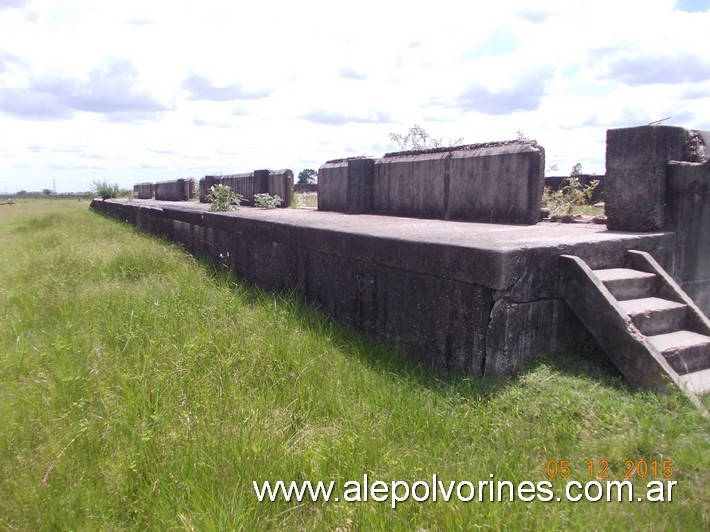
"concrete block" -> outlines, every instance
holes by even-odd
[[[605,208],[608,219],[607,225],[610,230],[631,231],[654,231],[662,229],[665,225],[666,181],[666,166],[669,161],[684,161],[688,155],[686,130],[680,127],[662,126],[644,126],[640,127],[608,130],[607,135]]]
[[[695,300],[707,301],[700,306],[706,314],[710,314],[710,309],[707,303],[710,296],[696,290],[703,282],[707,288],[710,282],[710,160],[701,164],[673,162],[668,165],[668,179],[666,215],[669,229],[676,230],[675,259],[673,277],[683,286],[690,285],[695,293]]]
[[[539,208],[544,186],[544,149],[533,143],[508,142],[476,145],[416,152],[393,153],[375,161],[373,187],[373,210],[375,214],[497,223],[536,224],[539,218]]]
[[[207,201],[206,197],[209,192],[211,187],[217,184],[217,176],[206,176],[199,180],[199,201],[202,203],[206,203]]]
[[[191,187],[189,179],[178,179],[178,180],[155,183],[154,187],[155,199],[163,201],[188,201],[190,198],[190,193]]]
[[[426,218],[445,219],[448,195],[448,191],[450,152],[438,152],[412,155],[394,155],[376,160],[374,164],[373,193],[373,210],[375,214]]]
[[[348,164],[346,160],[339,160],[341,161],[328,162],[321,166],[318,171],[318,210],[323,211],[344,212],[348,209],[347,196]]]
[[[535,224],[539,221],[540,203],[544,187],[544,150],[539,146],[531,144],[513,144],[462,151],[455,151],[451,153],[447,219],[499,223]]]
[[[373,185],[374,159],[368,158],[351,158],[326,163],[319,170],[318,197],[318,210],[334,211],[356,214],[372,213],[373,209]]]
[[[154,187],[153,183],[148,182],[134,185],[133,190],[134,196],[139,199],[152,199],[154,194]]]
[[[253,172],[245,173],[225,175],[218,178],[218,183],[228,187],[237,194],[243,196],[244,200],[241,204],[252,204],[255,193],[261,193],[266,192],[267,185],[260,183],[258,184]],[[260,188],[259,184],[263,185]]]
[[[267,188],[270,195],[274,196],[278,195],[283,201],[281,207],[286,208],[290,206],[291,202],[291,197],[293,193],[293,171],[289,169],[283,169],[281,170],[269,170],[268,179],[268,184]]]

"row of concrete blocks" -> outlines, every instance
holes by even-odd
[[[536,224],[539,220],[540,204],[544,187],[544,149],[536,143],[511,141],[442,149],[392,153],[378,159],[362,157],[331,161],[320,167],[318,177],[318,209],[353,214],[371,214],[495,223]]]
[[[134,196],[139,199],[154,199],[164,201],[187,201],[195,196],[195,181],[191,178],[186,179],[179,179],[172,181],[153,183],[150,182],[135,184],[133,188]]]
[[[254,196],[258,194],[267,193],[273,196],[279,196],[283,201],[280,207],[289,207],[293,190],[293,171],[289,169],[279,170],[257,170],[247,173],[213,176],[206,176],[199,181],[199,196],[200,202],[207,202],[206,198],[211,187],[215,185],[225,185],[230,187],[234,192],[244,197],[243,204],[254,205]]]

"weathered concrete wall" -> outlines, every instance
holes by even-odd
[[[351,158],[327,162],[319,169],[318,186],[318,210],[358,214],[369,213],[373,212],[373,184],[374,158]]]
[[[543,148],[534,144],[526,143],[483,148],[474,150],[470,154],[463,151],[456,151],[451,154],[450,171],[450,183],[448,193],[448,215],[446,219],[499,223],[536,224],[539,219],[540,203],[544,186],[544,165],[545,161]]]
[[[135,197],[139,199],[152,199],[154,195],[154,187],[153,183],[142,183],[133,185],[133,192]]]
[[[675,256],[674,267],[672,271],[673,276],[685,291],[691,296],[706,315],[710,315],[710,160],[703,163],[671,162],[668,167],[666,218],[668,228],[676,231]]]
[[[688,140],[685,129],[671,126],[644,126],[640,127],[608,130],[607,135],[606,166],[607,170],[605,204],[605,209],[608,220],[607,225],[609,229],[624,231],[654,231],[662,229],[665,224],[666,180],[666,165],[670,160],[686,161]]]
[[[374,167],[373,194],[373,213],[384,215],[446,219],[446,203],[448,199],[449,168],[451,157],[450,152],[405,155],[394,155],[376,160]]]
[[[439,219],[502,223],[535,224],[539,218],[539,207],[544,185],[544,149],[535,143],[511,142],[465,146],[455,148],[393,153],[376,160],[361,158],[329,162],[319,169],[319,210]]]
[[[206,197],[209,192],[210,187],[221,184],[230,187],[232,191],[243,196],[243,205],[254,205],[254,196],[258,194],[267,193],[273,196],[278,195],[283,201],[280,207],[289,207],[293,190],[293,173],[290,169],[276,170],[264,170],[256,170],[252,172],[217,176],[206,176],[200,180],[200,202],[207,202]]]
[[[324,211],[343,212],[347,212],[348,204],[347,198],[348,182],[348,161],[346,159],[337,161],[330,161],[321,166],[318,171],[318,210]]]
[[[577,254],[596,267],[617,265],[628,249],[643,249],[662,259],[673,246],[673,234],[612,234],[597,226],[502,226],[374,216],[349,216],[344,214],[288,209],[273,211],[242,209],[228,213],[210,213],[205,205],[190,203],[183,205],[94,200],[92,208],[180,242],[195,253],[211,257],[214,262],[234,271],[238,276],[271,291],[287,290],[318,306],[341,323],[372,338],[400,345],[411,358],[438,371],[463,370],[474,374],[499,375],[519,370],[537,353],[582,345],[590,341],[560,297],[560,278],[557,267],[559,254]]]
[[[710,214],[708,161],[710,133],[667,126],[646,126],[642,127],[610,130],[607,134],[607,177],[605,201],[609,229],[624,231],[649,231],[662,229],[676,232],[676,242],[668,271],[707,315],[710,311]]]
[[[155,183],[154,188],[155,199],[165,201],[188,201],[191,197],[192,191],[194,191],[194,181],[192,184],[190,179],[177,179],[179,180]]]
[[[280,207],[290,207],[291,199],[293,192],[293,182],[294,178],[293,171],[289,169],[282,169],[280,170],[269,170],[268,179],[268,193],[273,196],[278,195],[283,201]]]

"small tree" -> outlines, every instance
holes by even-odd
[[[42,190],[42,194],[46,196],[50,196],[52,194],[52,190],[47,188],[45,188]]]
[[[516,139],[517,141],[526,142],[530,142],[532,139],[522,130],[518,129],[517,131],[516,129]]]
[[[569,176],[574,177],[582,175],[582,164],[580,163],[576,163],[572,169]]]
[[[91,191],[100,197],[104,200],[113,198],[117,198],[120,194],[121,190],[118,184],[110,184],[106,181],[102,181],[94,180],[91,187]]]
[[[315,183],[317,174],[317,171],[313,169],[304,169],[298,174],[297,184],[302,185]]]

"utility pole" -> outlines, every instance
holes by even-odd
[[[57,191],[56,193],[56,181],[57,180],[53,179],[53,195],[56,195]]]

